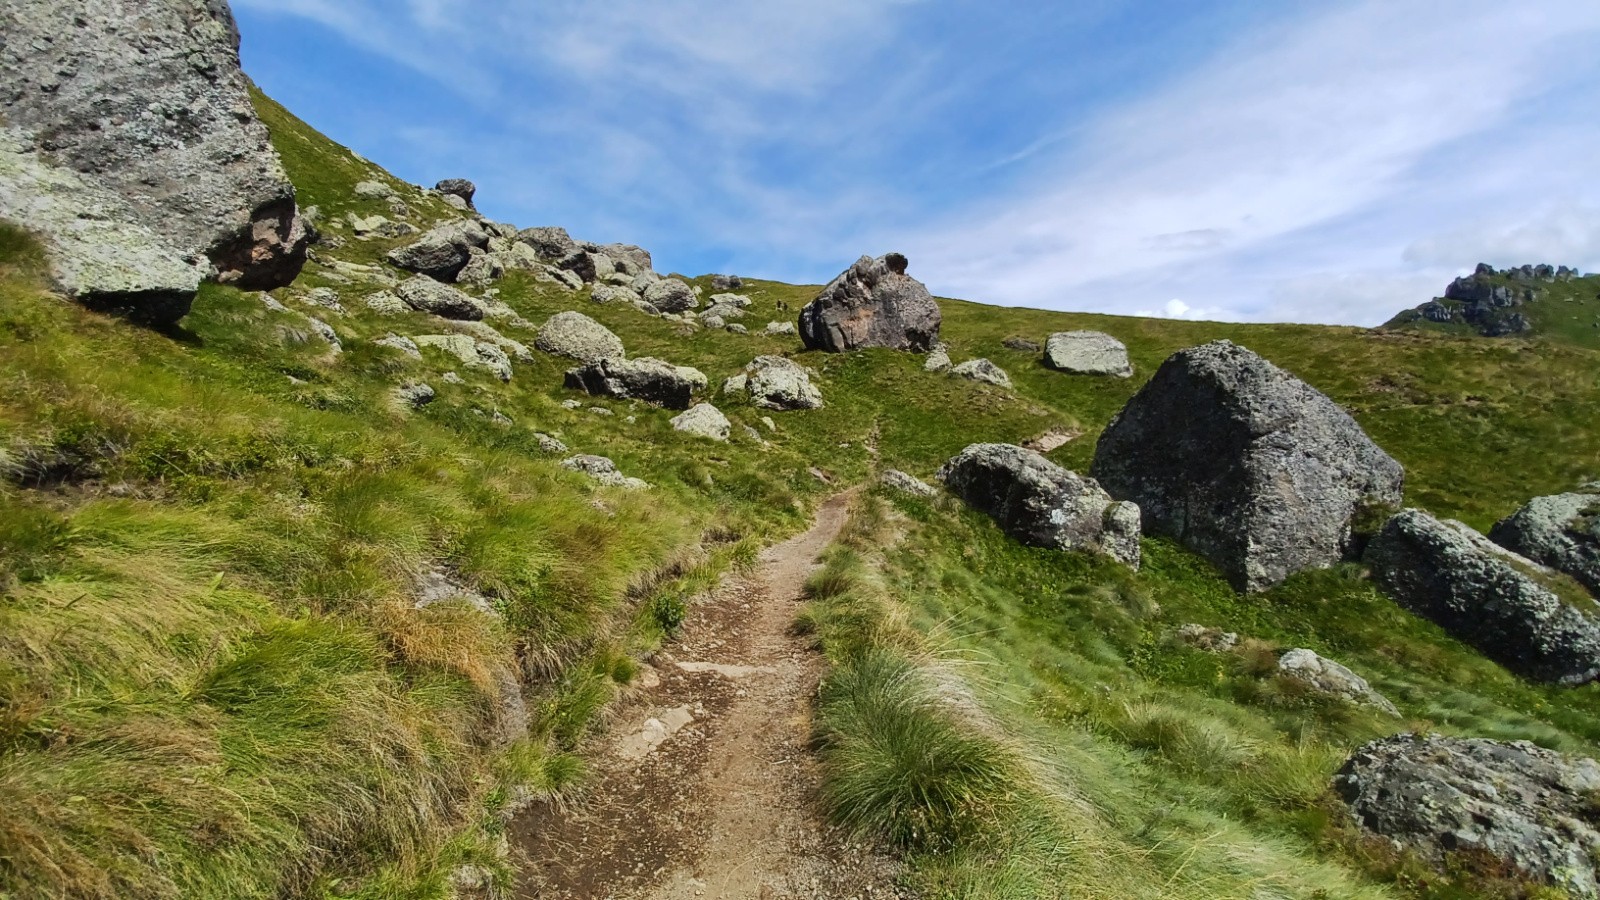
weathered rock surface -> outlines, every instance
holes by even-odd
[[[902,471],[895,469],[889,469],[884,472],[880,479],[884,485],[894,490],[910,495],[926,499],[935,497],[939,494],[936,488]]]
[[[388,255],[389,261],[399,268],[427,276],[442,282],[454,282],[472,258],[474,249],[483,249],[489,241],[487,233],[477,223],[463,220],[443,223],[422,234],[414,243],[391,250]]]
[[[725,442],[729,439],[731,424],[724,414],[710,403],[700,403],[672,419],[670,423],[675,430]]]
[[[524,229],[517,234],[516,240],[531,247],[542,260],[552,261],[563,259],[578,249],[578,245],[564,228],[549,226]]]
[[[409,382],[396,388],[394,392],[395,401],[403,408],[410,409],[416,409],[431,403],[436,397],[436,392],[430,385],[420,382]]]
[[[1587,683],[1600,675],[1600,623],[1562,600],[1540,577],[1539,566],[1500,547],[1462,523],[1441,521],[1420,510],[1408,509],[1390,518],[1366,549],[1365,558],[1378,585],[1402,606],[1433,622],[1513,672],[1532,679],[1569,684]]]
[[[1140,563],[1140,510],[1135,504],[1115,501],[1095,480],[1077,475],[1022,447],[1006,444],[973,444],[945,464],[938,472],[938,478],[968,505],[991,516],[1006,533],[1027,545],[1062,550],[1096,551],[1137,569]]]
[[[924,364],[924,371],[938,373],[948,372],[953,365],[947,349],[942,343],[934,347],[928,354]]]
[[[805,347],[838,353],[869,347],[883,347],[900,350],[927,351],[937,342],[942,313],[924,284],[906,274],[907,259],[895,252],[877,259],[864,256],[824,288],[817,298],[801,310],[798,326]]]
[[[413,309],[451,319],[480,320],[486,315],[482,303],[474,298],[448,285],[442,284],[424,275],[417,275],[398,285],[394,292],[402,301]]]
[[[597,284],[592,288],[591,298],[595,303],[632,302],[639,300],[639,295],[626,288],[619,287],[602,284]]]
[[[455,196],[463,200],[469,209],[475,208],[473,202],[476,190],[475,184],[471,180],[456,178],[442,180],[437,183],[434,190],[448,196]]]
[[[616,261],[619,268],[625,270],[626,274],[634,276],[653,270],[653,262],[650,252],[635,245],[619,243],[612,243],[601,246],[601,252]]]
[[[669,278],[657,281],[651,284],[643,291],[642,299],[663,313],[678,313],[699,307],[699,300],[691,286],[681,280]]]
[[[956,365],[949,370],[949,375],[1011,389],[1012,383],[1007,373],[989,360],[980,358],[966,361]]]
[[[1133,371],[1125,345],[1110,335],[1093,331],[1056,332],[1048,338],[1044,353],[1044,363],[1051,368],[1072,374],[1103,375],[1126,378],[1132,376]]]
[[[695,368],[678,366],[648,356],[629,360],[614,357],[600,359],[566,373],[565,381],[567,388],[584,391],[591,395],[641,400],[664,408],[683,410],[689,408],[694,394],[704,390],[708,383],[706,376]]]
[[[1592,484],[1576,492],[1535,498],[1508,517],[1496,523],[1489,537],[1498,544],[1534,561],[1571,576],[1600,599],[1600,484]]]
[[[35,152],[125,201],[116,216],[157,236],[173,257],[214,265],[218,280],[248,290],[267,290],[292,283],[305,262],[308,232],[297,213],[294,190],[252,106],[238,56],[239,33],[228,6],[220,0],[105,0],[95,3],[0,3],[0,120],[24,152]]]
[[[513,373],[511,362],[505,351],[491,343],[477,340],[468,335],[460,334],[443,335],[421,335],[413,339],[417,346],[423,348],[436,348],[455,357],[468,367],[484,369],[492,373],[501,381],[510,382]]]
[[[394,199],[397,195],[395,190],[389,185],[382,182],[369,180],[357,183],[354,187],[353,191],[356,196],[363,199],[386,200]]]
[[[1388,699],[1372,688],[1366,680],[1338,662],[1327,659],[1308,649],[1296,648],[1285,653],[1279,658],[1278,675],[1299,682],[1317,692],[1334,696],[1352,703],[1371,706],[1398,718],[1401,714]]]
[[[608,359],[622,359],[626,355],[622,341],[612,332],[591,318],[580,313],[568,311],[555,314],[539,329],[534,345],[542,351],[575,359],[587,363]]]
[[[1396,842],[1436,864],[1444,864],[1447,852],[1476,852],[1488,855],[1532,880],[1563,888],[1572,898],[1600,897],[1595,860],[1600,857],[1600,833],[1594,826],[1593,802],[1600,785],[1600,766],[1593,759],[1562,755],[1530,743],[1402,734],[1368,743],[1355,752],[1335,777],[1333,786],[1363,829]]]
[[[373,341],[376,345],[390,348],[398,351],[412,359],[422,359],[419,348],[411,338],[390,333],[384,338]]]
[[[775,356],[759,356],[746,367],[747,377],[746,388],[755,404],[768,409],[783,410],[817,409],[823,407],[823,398],[819,389],[812,383],[806,370],[787,358]]]
[[[617,468],[614,462],[606,457],[586,454],[572,457],[562,462],[563,467],[583,473],[602,485],[620,487],[632,490],[644,489],[650,486],[641,479],[624,476]]]
[[[1240,645],[1240,636],[1235,632],[1226,632],[1220,629],[1208,627],[1197,623],[1190,623],[1182,626],[1177,630],[1177,637],[1184,643],[1201,650],[1215,653],[1230,652]]]
[[[769,322],[765,329],[765,334],[769,336],[779,336],[792,335],[796,333],[796,327],[794,323],[788,322]]]
[[[1112,495],[1138,503],[1148,531],[1173,537],[1217,566],[1238,590],[1265,590],[1301,570],[1331,565],[1353,550],[1351,522],[1369,505],[1400,505],[1403,468],[1376,445],[1347,413],[1326,396],[1252,352],[1225,340],[1175,353],[1114,418],[1099,440],[1091,472]]]

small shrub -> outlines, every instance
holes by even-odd
[[[687,600],[680,591],[670,591],[656,596],[651,602],[652,615],[657,625],[668,635],[675,634],[681,627],[687,616]]]

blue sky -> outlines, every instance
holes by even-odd
[[[901,250],[934,293],[998,304],[1198,318],[1374,324],[1427,299],[1476,263],[1550,262],[1600,270],[1600,6],[1592,0],[1407,0],[978,2],[974,0],[610,0],[232,0],[244,36],[244,66],[263,88],[316,127],[412,182],[472,178],[484,214],[523,226],[562,225],[583,239],[635,242],[653,251],[660,271],[736,273],[795,282],[823,283],[861,254]]]

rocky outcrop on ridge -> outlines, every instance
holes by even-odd
[[[1101,553],[1137,569],[1140,563],[1140,510],[1135,504],[1115,501],[1095,480],[1077,475],[1022,447],[1006,444],[973,444],[945,464],[936,476],[964,502],[994,519],[1006,533],[1027,545],[1062,550],[1086,550]]]
[[[435,186],[434,190],[443,195],[456,197],[463,201],[467,209],[475,209],[473,201],[476,191],[476,186],[471,180],[456,178],[440,180]]]
[[[1110,335],[1093,331],[1054,332],[1048,339],[1044,351],[1044,363],[1050,368],[1071,374],[1099,375],[1127,378],[1132,376],[1133,370],[1125,345]]]
[[[24,189],[25,202],[16,203],[11,190],[0,190],[1,214],[41,233],[68,293],[102,308],[125,308],[152,322],[171,322],[188,310],[175,296],[187,288],[171,260],[197,264],[204,274],[251,291],[290,284],[305,262],[308,234],[296,208],[294,190],[253,108],[238,57],[238,31],[227,5],[219,0],[166,0],[160,3],[110,0],[98,4],[14,3],[0,5],[0,117],[9,147],[36,165],[62,169],[120,202],[88,205],[99,222],[127,229],[129,237],[100,244],[113,228],[84,227],[57,236],[65,218],[42,209],[42,199],[72,204],[78,198]],[[108,281],[102,270],[136,262],[130,279]],[[15,162],[0,163],[0,181],[10,181]],[[104,245],[104,258],[83,257]]]
[[[1247,349],[1225,340],[1182,351],[1169,358],[1106,428],[1097,446],[1091,473],[1114,496],[1139,504],[1147,531],[1172,537],[1217,566],[1238,590],[1257,591],[1271,587],[1298,571],[1333,564],[1353,550],[1352,520],[1369,507],[1400,505],[1403,468],[1376,445],[1347,413],[1325,395]]]
[[[1572,577],[1600,599],[1600,483],[1592,483],[1575,492],[1536,498],[1493,526],[1489,536],[1496,543],[1514,552]]]
[[[876,259],[864,256],[826,286],[818,296],[801,311],[797,325],[806,348],[840,353],[870,347],[926,352],[937,342],[942,314],[925,285],[906,274],[907,260],[903,255],[892,253]]]
[[[1567,603],[1541,577],[1540,566],[1496,545],[1463,523],[1441,521],[1420,510],[1408,509],[1390,518],[1366,548],[1365,558],[1378,585],[1400,605],[1432,621],[1508,669],[1529,679],[1568,684],[1584,684],[1600,676],[1600,623]]]
[[[1487,263],[1479,263],[1472,274],[1457,278],[1448,285],[1442,296],[1400,314],[1390,321],[1391,326],[1420,322],[1470,325],[1482,336],[1499,337],[1530,333],[1534,328],[1534,320],[1529,317],[1528,307],[1540,302],[1547,285],[1563,284],[1584,277],[1576,268],[1543,264],[1497,269]]]
[[[678,366],[650,357],[627,360],[617,357],[599,359],[566,372],[565,381],[567,388],[584,391],[591,395],[640,400],[664,408],[682,410],[689,408],[694,394],[704,390],[708,383],[706,376],[697,369]]]
[[[487,247],[490,235],[476,222],[465,220],[454,220],[437,225],[420,236],[414,243],[393,249],[388,255],[389,261],[399,268],[427,276],[441,282],[454,282],[473,257],[473,251]]]
[[[1563,755],[1526,742],[1402,734],[1368,743],[1355,752],[1334,778],[1333,787],[1362,829],[1393,841],[1437,865],[1444,865],[1448,853],[1481,852],[1529,879],[1558,887],[1574,898],[1600,897],[1595,860],[1600,857],[1600,832],[1595,829],[1593,806],[1600,784],[1600,766],[1593,759]]]

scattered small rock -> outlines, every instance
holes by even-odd
[[[725,442],[729,439],[731,423],[717,408],[707,403],[700,403],[672,419],[671,424],[675,430]]]
[[[1009,389],[1012,385],[1009,375],[1002,369],[987,359],[980,358],[962,362],[949,370],[950,375]]]

